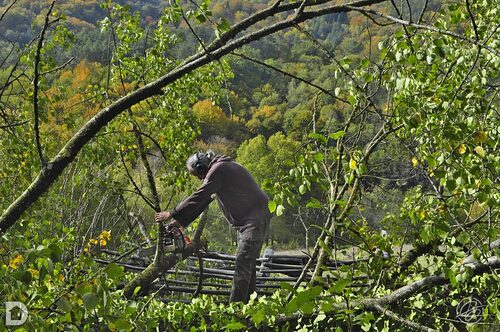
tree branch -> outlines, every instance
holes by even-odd
[[[240,53],[232,52],[231,54],[261,65],[267,68],[271,69],[280,73],[284,75],[300,81],[319,90],[335,99],[340,101],[348,105],[348,101],[343,99],[336,96],[331,92],[311,82],[299,77],[292,74],[284,71],[276,67],[259,60],[250,57],[246,55]]]
[[[34,63],[33,96],[34,127],[34,130],[36,145],[41,165],[42,168],[46,166],[46,161],[43,155],[43,151],[40,140],[39,123],[39,106],[38,102],[39,82],[39,65],[41,61],[41,51],[43,46],[44,36],[49,24],[49,18],[56,1],[57,0],[53,0],[45,17],[45,22],[39,37],[37,45]]]
[[[201,240],[200,238],[208,219],[208,206],[200,216],[199,223],[192,241],[181,253],[171,253],[165,254],[163,246],[161,242],[157,242],[157,248],[154,260],[148,267],[125,286],[123,293],[126,298],[132,298],[137,287],[141,289],[136,293],[140,296],[147,295],[153,285],[153,281],[162,275],[166,271],[175,266],[179,261],[184,260],[198,251],[201,245]]]
[[[4,11],[1,15],[0,18],[0,22],[3,19],[8,12],[15,4],[18,0],[13,0],[9,5]]]

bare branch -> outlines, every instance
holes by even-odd
[[[67,66],[74,60],[74,57],[72,57],[63,64],[59,66],[44,72],[40,73],[39,75],[41,76],[49,74],[65,68]]]
[[[41,61],[41,51],[43,46],[44,36],[49,24],[49,18],[56,1],[57,0],[53,0],[45,17],[45,22],[39,37],[37,45],[34,63],[33,96],[34,125],[34,129],[36,145],[39,156],[40,162],[42,167],[46,167],[46,161],[43,155],[43,150],[41,145],[39,127],[39,102],[38,98],[39,88],[39,65]]]
[[[478,40],[479,42],[480,38],[477,25],[473,14],[471,8],[469,0],[465,0],[466,8],[471,20],[474,32],[477,40]]]
[[[328,95],[335,99],[347,104],[348,104],[348,101],[343,99],[336,96],[331,92],[311,82],[299,77],[292,74],[284,71],[276,67],[259,60],[250,57],[240,53],[233,52],[230,54],[232,54],[247,60],[261,65],[271,69],[280,73],[284,75],[300,81],[315,88]]]
[[[4,129],[12,128],[18,126],[24,125],[25,124],[29,122],[27,121],[23,121],[25,122],[16,123],[5,125],[0,125],[0,129],[6,130]]]
[[[420,23],[422,19],[424,14],[425,14],[428,4],[428,0],[425,0],[424,3],[424,4],[420,13],[417,20],[417,23]]]
[[[145,202],[154,210],[156,210],[156,207],[154,203],[148,197],[144,195],[134,180],[131,174],[126,165],[122,151],[120,150],[120,154],[121,160],[125,170],[127,176],[134,187],[136,189],[136,193],[141,197],[142,197]]]
[[[392,319],[416,331],[432,332],[437,331],[437,330],[424,326],[403,318],[392,311],[384,307],[377,303],[373,304],[373,308],[383,315],[387,316]]]
[[[1,15],[0,18],[0,22],[3,19],[8,12],[15,4],[18,0],[13,0],[11,4],[7,7]]]

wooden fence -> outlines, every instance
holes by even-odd
[[[186,299],[186,294],[196,295],[201,294],[207,294],[229,296],[234,270],[235,256],[216,252],[200,251],[200,256],[192,256],[177,265],[175,269],[168,270],[162,278],[157,280],[152,288],[153,291],[157,291],[169,300],[182,301]],[[306,255],[288,255],[270,254],[265,250],[265,256],[258,258],[257,268],[256,289],[257,293],[263,295],[270,295],[274,290],[282,287],[282,283],[294,284],[310,258]],[[151,256],[141,257],[136,254],[115,262],[129,271],[138,273],[144,270],[150,262]],[[333,272],[344,266],[361,263],[365,260],[336,260],[338,261],[327,261],[325,275],[332,280],[338,279]],[[105,249],[103,251],[110,259],[94,258],[97,263],[108,264],[122,253]],[[347,287],[368,287],[368,276],[363,276],[350,277],[354,281]],[[310,270],[305,279],[310,280],[311,275]]]

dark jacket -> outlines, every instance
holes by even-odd
[[[202,185],[190,196],[177,205],[171,212],[173,218],[183,225],[184,227],[188,225],[207,207],[211,200],[211,195],[215,193],[220,207],[227,220],[236,228],[241,231],[258,226],[260,223],[269,221],[271,215],[268,209],[268,197],[260,188],[248,171],[240,164],[233,161],[227,156],[216,156],[211,162],[206,176]]]

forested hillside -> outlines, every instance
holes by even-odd
[[[20,330],[217,330],[296,330],[397,331],[420,330],[497,331],[500,325],[499,292],[499,206],[498,177],[500,166],[498,127],[499,17],[497,0],[471,1],[270,1],[265,0],[127,1],[60,0],[56,1],[2,0],[0,8],[0,299],[25,303],[29,314]],[[247,168],[270,198],[269,209],[273,214],[269,238],[264,246],[279,252],[306,254],[310,258],[294,282],[283,282],[271,293],[252,298],[248,304],[230,303],[222,295],[180,295],[156,285],[157,281],[174,282],[179,275],[165,273],[178,262],[201,251],[235,252],[237,236],[215,204],[185,231],[194,241],[181,255],[165,253],[159,244],[145,271],[136,274],[121,264],[145,248],[161,243],[164,235],[154,221],[154,212],[171,209],[202,183],[186,172],[186,158],[194,152],[210,150],[233,158]],[[9,310],[0,303],[3,328],[10,328],[7,318]],[[359,263],[340,267],[347,258]]]

